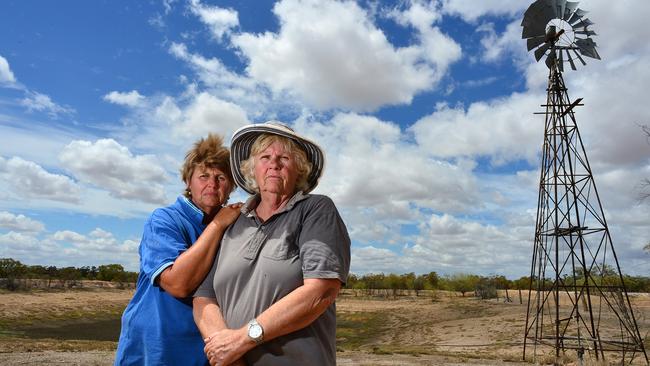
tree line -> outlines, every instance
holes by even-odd
[[[383,295],[395,297],[406,292],[413,293],[417,296],[424,290],[444,290],[458,292],[464,296],[468,294],[484,298],[495,298],[497,290],[528,290],[530,285],[530,277],[526,276],[511,281],[502,275],[483,276],[463,273],[440,276],[437,272],[433,271],[428,273],[417,275],[413,272],[400,275],[396,274],[372,273],[358,275],[351,273],[344,287],[366,295]],[[124,283],[133,283],[137,281],[138,273],[127,271],[119,264],[109,264],[97,266],[63,267],[36,265],[27,265],[11,258],[0,258],[0,276],[2,287],[12,290],[18,289],[23,279],[37,279],[47,281],[47,288],[51,283],[63,288],[65,284],[75,284],[75,281],[86,280],[94,280]],[[629,292],[650,292],[650,277],[623,275],[626,288]],[[594,283],[594,279],[590,279],[592,285],[607,285],[607,282],[617,283],[617,272],[606,266],[597,278],[604,283]],[[563,285],[583,285],[586,276],[579,274],[574,277],[564,277]],[[548,279],[541,283],[534,283],[532,288],[547,289],[552,288],[552,281]]]
[[[502,275],[483,276],[464,273],[440,276],[435,272],[418,275],[412,272],[400,275],[395,274],[373,273],[361,275],[350,274],[345,288],[354,290],[367,295],[377,295],[396,296],[403,293],[412,291],[417,296],[424,290],[444,290],[458,292],[463,296],[470,293],[481,298],[495,298],[497,290],[528,290],[531,285],[530,277],[524,276],[511,281]],[[650,292],[650,277],[624,275],[623,279],[628,292]],[[605,273],[597,278],[588,277],[589,285],[606,285],[619,283],[617,275],[608,268]],[[561,282],[566,286],[582,286],[585,282],[585,275],[578,274],[574,277],[564,277]],[[553,287],[552,279],[547,279],[540,283],[532,283],[534,289],[548,290]]]
[[[47,287],[71,287],[77,285],[82,280],[93,280],[115,282],[122,284],[127,283],[135,283],[139,273],[127,271],[119,264],[109,264],[97,266],[70,267],[63,267],[36,265],[26,265],[18,261],[11,258],[0,258],[0,276],[2,287],[11,290],[17,290],[24,286],[27,279],[36,279],[46,281]]]

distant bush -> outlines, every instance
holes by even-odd
[[[46,288],[61,288],[82,287],[81,280],[100,280],[104,281],[117,282],[121,284],[135,283],[137,280],[138,273],[124,270],[123,266],[118,264],[112,264],[88,267],[86,266],[78,268],[74,267],[67,267],[59,268],[52,266],[32,265],[34,266],[25,265],[18,261],[11,258],[0,258],[0,287],[12,291],[31,286],[41,287],[42,283],[36,283],[27,279],[36,279],[47,282]]]
[[[468,293],[472,293],[476,296],[485,299],[498,298],[498,290],[522,290],[528,290],[531,286],[530,277],[525,276],[515,280],[508,280],[505,276],[499,275],[487,276],[489,277],[462,273],[440,277],[436,272],[430,272],[426,274],[417,275],[413,272],[401,275],[378,273],[370,273],[362,275],[350,274],[344,288],[352,290],[355,295],[394,297],[413,293],[418,297],[423,290],[443,290],[459,292],[464,296]],[[650,292],[650,277],[624,275],[623,279],[628,292]],[[531,284],[533,289],[550,289],[554,286],[552,279],[545,279],[542,283],[535,282]]]

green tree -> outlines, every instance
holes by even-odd
[[[412,272],[400,276],[401,281],[400,286],[401,284],[401,289],[414,290],[415,288],[415,283],[417,276]]]
[[[25,265],[18,261],[11,258],[0,258],[0,277],[5,278],[11,278],[9,277],[17,278],[21,277],[25,273],[27,269]]]
[[[123,266],[119,264],[110,264],[106,265],[99,265],[97,279],[103,281],[107,281],[122,282],[123,278],[124,270]]]
[[[398,289],[403,288],[402,284],[403,282],[401,277],[391,273],[387,276],[385,277],[386,281],[386,286],[385,284],[384,288],[390,289],[392,294],[393,298],[396,298]]]
[[[476,295],[482,299],[488,299],[497,297],[497,292],[496,281],[494,277],[490,278],[484,277],[480,277],[476,284]]]
[[[18,261],[11,258],[0,258],[0,278],[5,278],[7,282],[6,283],[6,288],[13,291],[19,288],[19,283],[16,281],[24,277],[27,271],[27,266]]]
[[[79,269],[79,270],[82,276],[82,278],[89,280],[94,280],[97,278],[98,272],[98,268],[95,266],[89,267],[91,266],[84,266],[80,268]]]
[[[413,289],[415,292],[416,296],[419,296],[420,291],[424,290],[425,288],[426,280],[424,276],[418,276],[414,281],[413,285]]]
[[[477,275],[468,274],[460,273],[451,276],[448,280],[452,290],[454,291],[461,292],[462,296],[464,297],[466,293],[475,290],[480,279]]]
[[[528,290],[530,285],[530,277],[528,276],[525,276],[513,281],[513,287],[518,290]]]
[[[439,287],[440,278],[436,272],[432,271],[425,275],[425,285],[429,288],[433,290],[434,289],[438,289]]]
[[[75,286],[79,283],[76,282],[82,278],[81,272],[77,268],[73,267],[66,267],[59,269],[59,280],[63,288],[67,284],[69,288]]]

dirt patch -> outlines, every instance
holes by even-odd
[[[0,293],[0,326],[6,326],[30,324],[41,321],[103,316],[113,314],[120,314],[133,295],[133,290],[101,289],[87,290],[47,291],[41,291],[14,293],[8,292]]]
[[[526,301],[505,302],[492,300],[487,301],[440,292],[423,296],[400,296],[395,299],[355,297],[349,294],[342,295],[337,301],[337,362],[341,365],[522,365],[522,341],[526,310]],[[50,292],[0,293],[0,365],[62,364],[69,365],[112,365],[116,345],[115,341],[62,339],[30,337],[11,334],[10,329],[21,329],[60,322],[82,322],[112,316],[117,319],[132,296],[133,290],[98,289]],[[650,327],[650,294],[632,294],[631,299],[642,335],[647,338]],[[565,363],[572,363],[571,357]]]

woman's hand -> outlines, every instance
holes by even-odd
[[[212,221],[220,228],[224,230],[236,220],[240,214],[243,203],[239,202],[238,203],[230,204],[225,206],[221,208],[215,216]]]
[[[223,329],[214,333],[205,339],[206,344],[204,348],[204,351],[211,365],[245,365],[242,356],[249,350],[255,346],[254,342],[248,338],[246,331],[246,327],[239,329]]]
[[[210,224],[193,244],[175,260],[173,264],[165,269],[160,275],[158,280],[160,285],[166,292],[175,297],[180,298],[184,298],[191,295],[201,283],[210,270],[214,260],[218,246],[226,229],[236,220],[240,213],[242,203],[234,203],[221,208]]]

